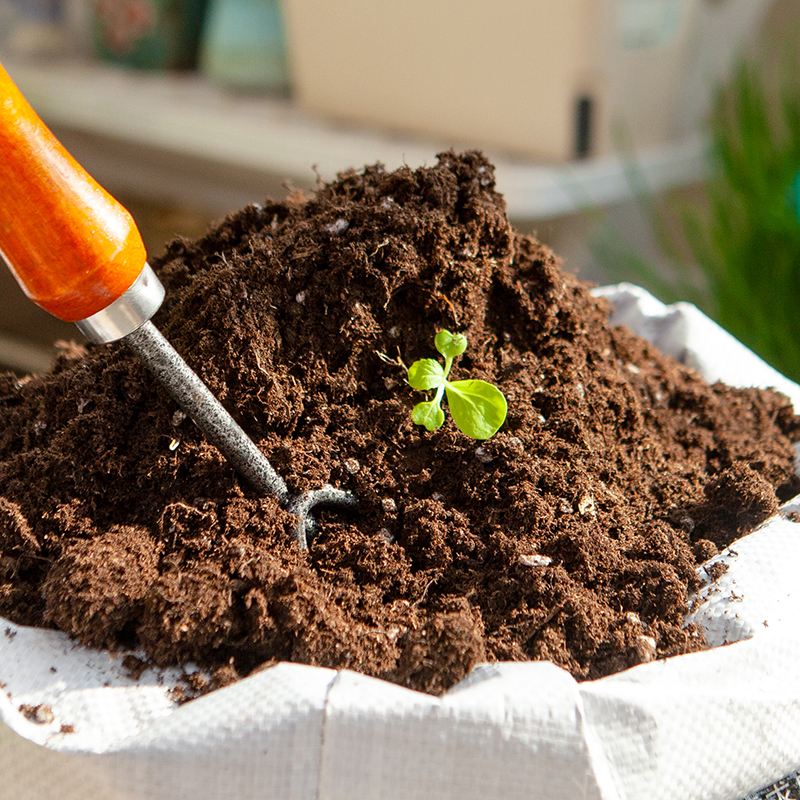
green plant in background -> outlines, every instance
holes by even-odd
[[[711,122],[712,154],[711,174],[704,188],[705,200],[700,204],[685,205],[677,211],[639,192],[657,240],[670,267],[666,271],[646,261],[606,229],[595,243],[594,252],[600,263],[617,277],[633,278],[667,302],[682,298],[696,303],[706,313],[780,371],[795,380],[800,380],[800,89],[794,69],[784,68],[776,89],[768,90],[764,73],[753,65],[741,64],[727,88],[719,92]]]
[[[478,440],[488,439],[497,432],[505,420],[507,412],[507,402],[502,392],[490,383],[477,379],[454,381],[447,380],[454,358],[464,353],[467,347],[467,338],[462,334],[454,334],[444,329],[435,336],[435,348],[445,359],[444,367],[436,359],[421,359],[413,363],[408,370],[408,383],[412,388],[422,391],[437,390],[433,400],[418,403],[412,411],[412,419],[415,424],[425,426],[428,431],[434,431],[442,426],[444,419],[441,403],[446,392],[449,408],[455,424],[465,435]]]

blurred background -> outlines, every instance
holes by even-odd
[[[569,270],[594,283],[634,280],[664,300],[689,299],[788,376],[800,380],[800,74],[800,4],[795,0],[403,0],[391,3],[374,0],[0,0],[0,60],[36,110],[82,165],[133,213],[152,257],[175,235],[198,237],[212,221],[237,208],[334,178],[338,171],[380,161],[390,168],[434,163],[436,154],[445,149],[481,148],[492,158],[513,224],[552,245]],[[0,270],[0,366],[22,373],[47,369],[57,339],[80,339],[73,325],[61,324],[26,300],[7,271]]]

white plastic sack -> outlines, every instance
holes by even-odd
[[[0,798],[12,800],[353,800],[590,799],[737,800],[800,766],[800,591],[796,589],[800,549],[800,526],[779,515],[717,557],[730,565],[719,581],[702,589],[703,601],[693,615],[717,649],[646,664],[600,680],[577,684],[569,674],[547,662],[484,665],[440,699],[357,674],[283,663],[179,707],[169,695],[178,673],[148,670],[135,682],[121,666],[122,658],[77,646],[62,633],[24,628],[0,619]],[[637,287],[622,285],[598,290],[616,305],[618,319],[711,379],[738,385],[777,386],[800,408],[800,387],[780,376],[691,305],[665,306]],[[800,498],[786,510],[800,510]]]

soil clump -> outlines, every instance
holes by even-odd
[[[58,627],[87,645],[116,649],[139,646],[157,666],[194,661],[214,672],[217,686],[279,660],[353,669],[427,692],[441,693],[483,660],[550,659],[583,681],[643,662],[706,647],[702,635],[684,622],[698,564],[769,516],[800,488],[792,467],[799,422],[788,400],[775,392],[713,385],[627,331],[609,327],[607,305],[565,272],[551,250],[511,229],[489,163],[479,153],[443,154],[433,168],[349,171],[311,195],[244,208],[195,241],[174,240],[152,265],[167,287],[167,301],[153,321],[264,451],[294,492],[331,483],[358,496],[358,514],[324,513],[306,552],[292,541],[293,516],[239,483],[230,468],[125,346],[65,348],[50,374],[28,379],[0,376],[0,615],[22,624]],[[453,367],[452,378],[481,378],[500,386],[510,404],[506,423],[494,438],[478,443],[460,433],[449,418],[435,434],[412,424],[409,411],[423,396],[406,386],[404,364],[435,355],[433,337],[442,327],[466,334],[470,346]]]

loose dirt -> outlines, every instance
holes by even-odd
[[[330,484],[353,491],[361,506],[356,514],[325,513],[305,553],[292,541],[293,518],[271,499],[247,489],[124,345],[84,349],[66,344],[51,373],[22,380],[0,376],[0,615],[22,624],[60,628],[87,645],[115,649],[140,645],[155,665],[197,662],[213,671],[218,686],[279,659],[356,670],[428,692],[442,692],[483,661],[549,659],[583,680],[602,676],[642,662],[705,648],[702,634],[684,622],[697,564],[757,524],[800,488],[791,468],[799,424],[786,397],[767,391],[712,386],[626,330],[608,327],[608,309],[540,243],[511,229],[489,164],[480,154],[444,154],[434,168],[349,171],[311,195],[244,208],[197,241],[174,240],[152,264],[167,287],[167,302],[153,321],[253,437],[294,491]],[[423,396],[406,385],[404,364],[435,355],[432,338],[441,327],[466,334],[470,348],[455,364],[451,378],[481,378],[499,385],[509,401],[508,420],[496,436],[482,443],[463,436],[450,420],[435,434],[411,424],[410,410]]]

